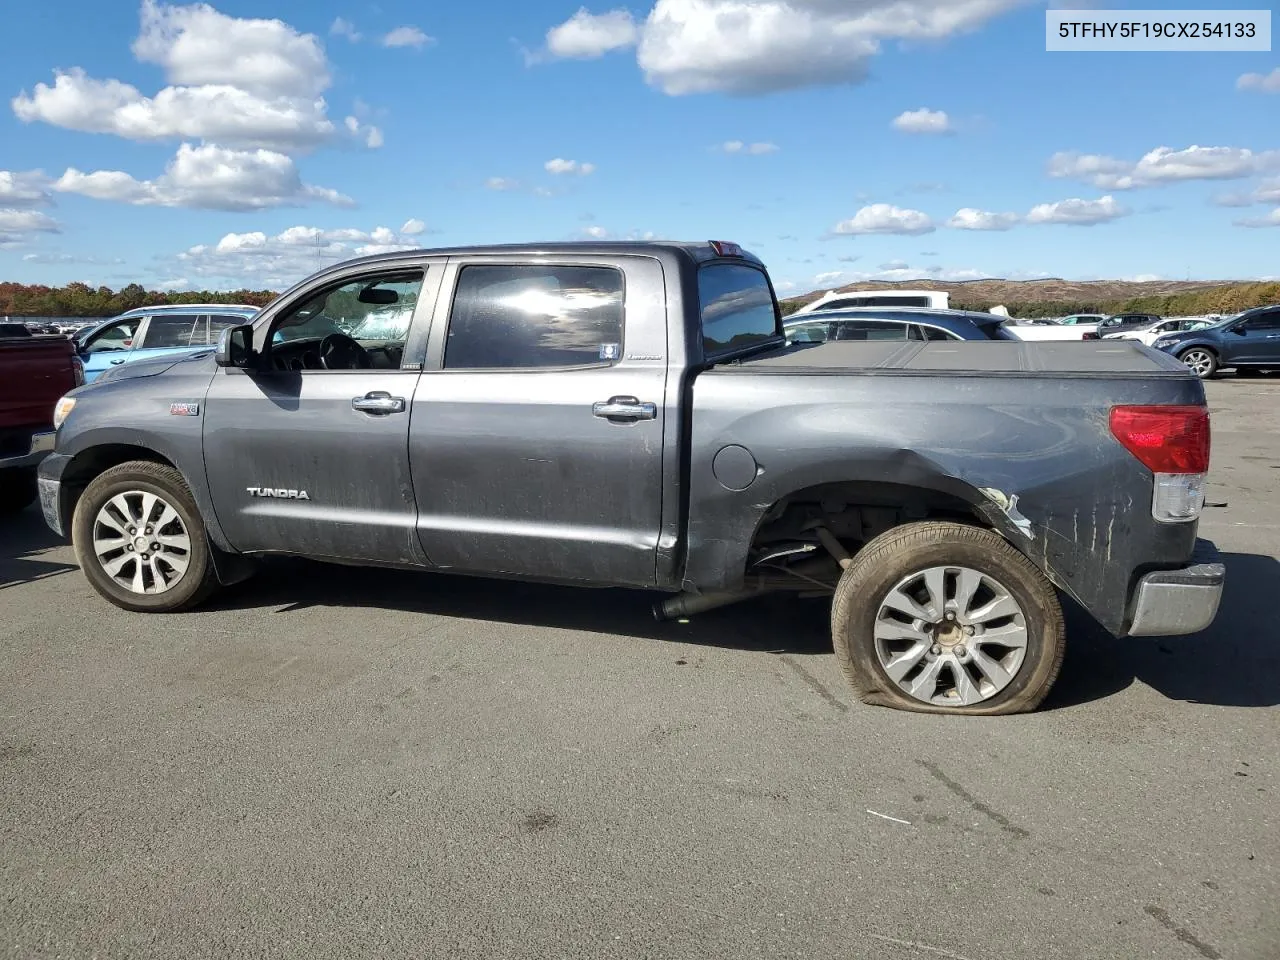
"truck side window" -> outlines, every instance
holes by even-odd
[[[493,265],[467,265],[460,270],[449,322],[444,361],[445,369],[524,369],[609,364],[622,358],[624,287],[622,272],[612,267],[560,265]]]
[[[704,353],[709,357],[748,347],[769,340],[778,333],[780,316],[767,278],[762,270],[741,264],[715,263],[702,267],[698,275]]]

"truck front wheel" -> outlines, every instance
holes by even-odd
[[[1065,648],[1063,615],[1054,587],[1028,559],[992,531],[956,523],[928,521],[901,525],[872,540],[855,556],[838,583],[832,606],[832,632],[835,654],[858,697],[865,703],[921,712],[986,715],[1031,711],[1043,700],[1057,678]]]
[[[80,566],[96,592],[120,608],[142,612],[170,612],[189,608],[204,599],[217,583],[208,540],[199,511],[180,473],[168,465],[136,460],[109,468],[92,481],[79,499],[72,519],[72,538]]]

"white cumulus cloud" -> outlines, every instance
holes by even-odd
[[[199,139],[235,146],[293,150],[312,148],[332,136],[334,126],[327,118],[325,100],[293,97],[264,97],[228,84],[166,87],[150,98],[132,86],[113,79],[101,80],[89,77],[78,67],[56,75],[54,84],[37,83],[31,96],[24,91],[12,100],[13,111],[24,122],[39,121],[76,131],[111,134],[135,141]]]
[[[140,180],[122,171],[100,170],[88,173],[70,167],[52,185],[53,190],[130,204],[226,210],[249,210],[298,205],[319,201],[341,206],[351,206],[351,200],[336,191],[303,183],[292,159],[285,155],[266,150],[239,151],[212,145],[193,146],[184,142],[162,175],[150,180]]]
[[[755,0],[659,0],[639,30],[637,60],[649,83],[671,95],[713,92],[757,94],[809,86],[858,82],[866,77],[869,60],[879,52],[882,42],[896,40],[939,40],[979,26],[1023,0]]]
[[[546,50],[551,57],[566,59],[596,59],[611,51],[634,46],[638,38],[638,27],[627,9],[618,9],[600,14],[592,14],[584,6],[565,22],[549,30],[546,35]]]
[[[419,50],[426,45],[434,42],[434,38],[429,36],[416,26],[407,25],[395,28],[384,35],[381,42],[384,47],[393,48],[411,47]]]
[[[23,172],[0,170],[0,208],[21,208],[47,205],[51,202],[47,187],[47,180],[42,173],[35,171]]]
[[[936,229],[930,217],[921,211],[901,208],[885,203],[877,203],[864,206],[852,218],[837,223],[832,229],[832,233],[838,235],[890,234],[908,235],[920,235],[932,232]]]
[[[1277,67],[1267,74],[1255,73],[1247,73],[1240,76],[1237,81],[1237,88],[1243,90],[1253,90],[1270,93],[1280,93],[1280,67]]]
[[[226,234],[215,242],[191,247],[173,257],[174,273],[200,279],[200,285],[283,288],[327,265],[355,257],[417,248],[413,233],[406,228],[423,221],[411,220],[398,232],[382,225],[370,230],[350,228],[330,229],[301,225],[291,227],[272,236],[260,230]]]
[[[357,31],[354,24],[341,17],[337,17],[332,23],[329,30],[330,36],[341,36],[346,38],[352,42],[359,42],[362,38],[362,34]]]
[[[904,112],[896,117],[891,124],[893,128],[905,133],[922,134],[945,134],[953,131],[949,117],[944,111],[934,111],[923,107],[917,110]]]
[[[1089,200],[1074,198],[1051,203],[1039,204],[1031,209],[1025,219],[1028,224],[1062,224],[1082,226],[1089,226],[1109,222],[1128,215],[1130,211],[1108,195],[1096,200]]]
[[[1249,218],[1233,221],[1236,226],[1252,228],[1280,227],[1280,207],[1261,217]]]
[[[719,149],[724,152],[730,154],[765,155],[777,152],[781,149],[773,142],[759,142],[749,143],[739,140],[730,140],[721,144]]]
[[[37,233],[60,233],[60,224],[50,216],[38,210],[7,208],[0,207],[0,249],[24,245]]]
[[[323,48],[317,36],[301,33],[279,19],[245,19],[226,16],[205,3],[177,6],[143,0],[141,11],[141,31],[132,48],[138,60],[162,65],[170,83],[182,85],[229,84],[265,97],[280,96],[315,97],[330,84],[330,71]]]
[[[406,236],[416,236],[424,233],[426,229],[426,225],[423,220],[416,218],[410,218],[401,226],[400,233]]]
[[[979,231],[1005,231],[1010,229],[1019,222],[1020,218],[1016,213],[997,213],[984,211],[974,208],[961,208],[947,222],[947,226],[956,229]]]
[[[556,175],[571,175],[586,176],[592,174],[596,168],[593,163],[581,163],[575,160],[555,158],[546,162],[544,167],[547,172]]]
[[[1149,152],[1137,161],[1126,161],[1102,155],[1061,152],[1053,155],[1047,166],[1051,177],[1081,180],[1104,190],[1126,190],[1184,181],[1237,179],[1280,168],[1280,150],[1255,152],[1245,148],[1221,147],[1204,147],[1193,145],[1180,151],[1162,145]]]

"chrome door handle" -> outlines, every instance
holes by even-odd
[[[594,403],[592,409],[594,416],[616,422],[628,422],[642,420],[654,420],[657,416],[656,404],[651,402],[643,402],[632,396],[615,396],[606,401]]]
[[[385,415],[404,412],[406,408],[406,400],[401,397],[393,397],[388,393],[379,391],[369,393],[362,397],[353,398],[351,402],[353,410],[374,415]]]

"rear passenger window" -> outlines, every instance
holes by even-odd
[[[444,360],[446,369],[524,369],[609,364],[621,359],[624,313],[624,286],[622,272],[610,267],[554,265],[472,265],[461,268],[450,317]]]
[[[924,326],[922,328],[926,339],[932,341],[947,341],[957,339],[939,328]]]
[[[704,351],[709,357],[740,349],[772,339],[778,332],[779,315],[771,288],[763,270],[739,264],[718,263],[702,267],[698,276]]]
[[[174,314],[152,316],[147,327],[143,349],[186,347],[191,346],[193,334],[197,332],[199,318],[195,315]],[[198,345],[203,341],[198,338],[194,341]]]

